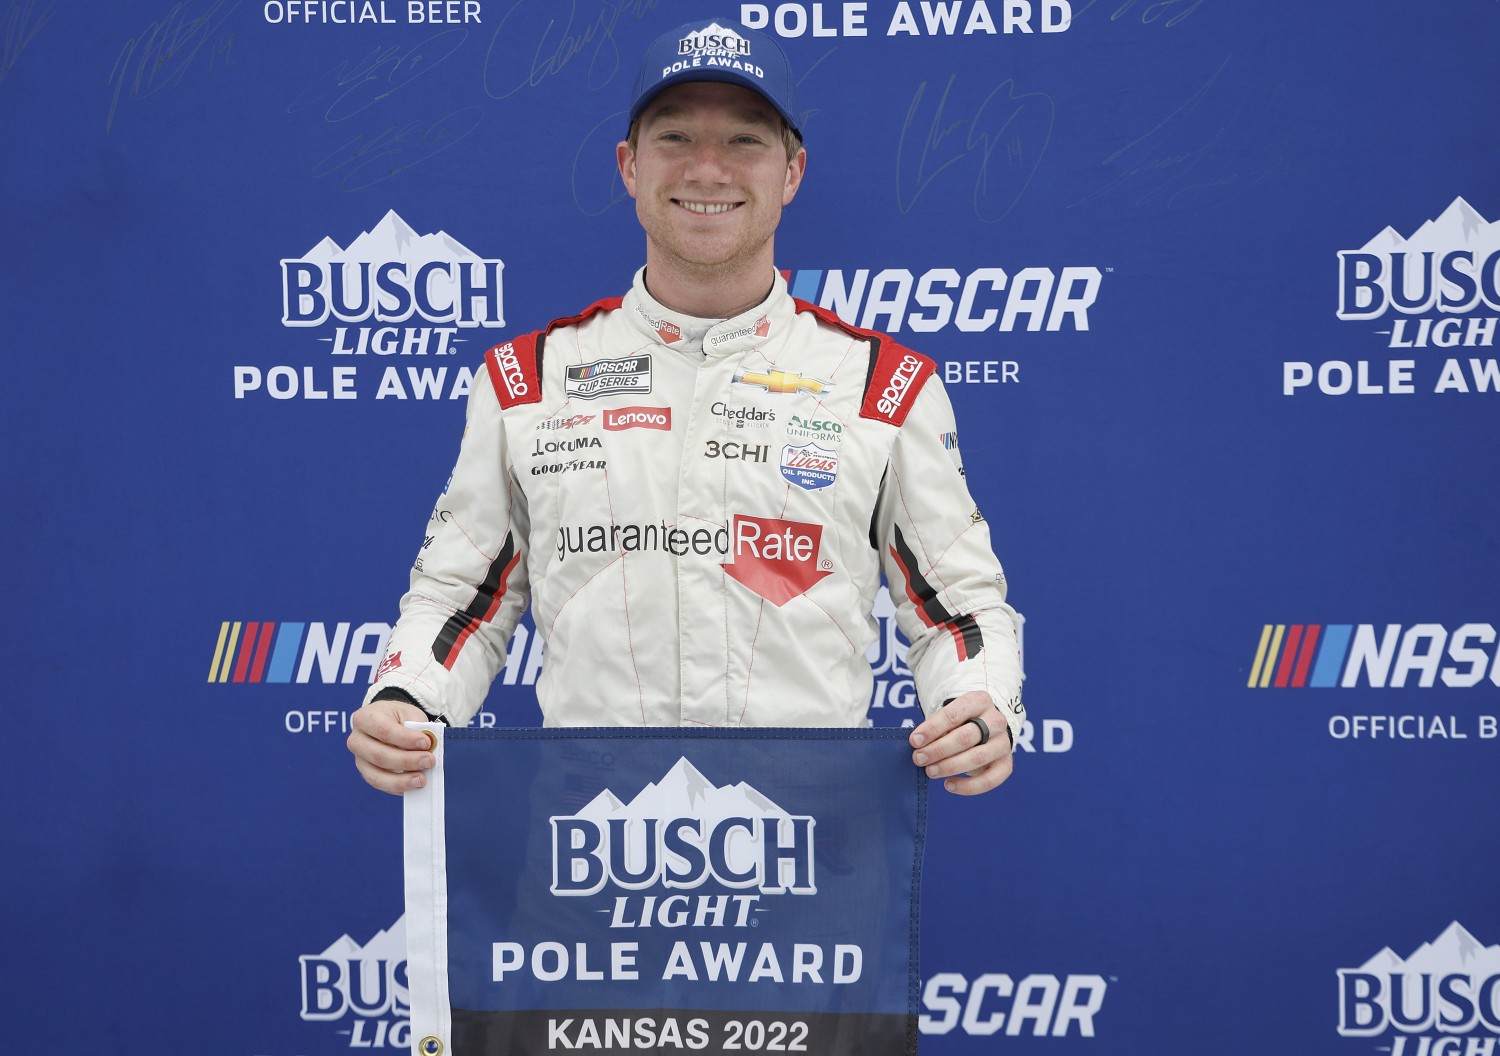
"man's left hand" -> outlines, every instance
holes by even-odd
[[[1011,776],[1013,766],[1012,747],[1008,724],[987,693],[976,691],[961,695],[936,711],[912,731],[909,741],[914,750],[912,758],[931,778],[946,778],[944,786],[948,791],[962,795],[977,795],[996,788]],[[977,723],[983,723],[990,733],[984,744],[984,736]]]

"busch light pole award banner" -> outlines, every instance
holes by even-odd
[[[917,1029],[917,938],[927,779],[911,764],[902,730],[654,730],[452,729],[422,724],[440,738],[434,780],[405,798],[406,898],[412,1044],[423,1056],[588,1051],[806,1052],[826,1056],[890,1056],[915,1052]]]

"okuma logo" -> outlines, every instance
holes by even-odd
[[[553,851],[552,894],[563,897],[595,895],[609,886],[630,894],[652,888],[686,891],[714,887],[761,894],[815,895],[814,817],[791,814],[746,782],[718,787],[684,756],[657,782],[649,783],[627,803],[606,788],[575,815],[551,816]]]
[[[1339,1009],[1338,1034],[1344,1037],[1373,1037],[1391,1033],[1390,1056],[1459,1056],[1464,1053],[1492,1053],[1500,1032],[1500,945],[1484,945],[1455,920],[1434,941],[1423,943],[1405,959],[1386,947],[1358,968],[1338,969]]]
[[[351,1019],[347,1030],[350,1048],[382,1048],[403,1049],[409,1046],[410,1026],[410,1000],[404,916],[362,945],[346,933],[320,953],[299,956],[302,1001],[300,1016],[303,1021],[328,1023]]]
[[[463,330],[504,326],[502,260],[481,256],[442,230],[420,235],[392,209],[372,229],[360,233],[345,246],[327,236],[300,256],[281,259],[282,324],[290,329],[323,329],[317,340],[327,346],[333,362],[264,367],[246,364],[234,366],[234,397],[239,400],[263,395],[276,399],[359,399],[373,387],[374,399],[455,399],[467,396],[475,371],[468,367],[409,365],[411,357],[439,357],[455,355]],[[360,366],[367,355],[398,360],[385,366],[377,384],[361,384]]]

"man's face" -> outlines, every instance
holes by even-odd
[[[762,96],[744,87],[718,82],[692,82],[669,87],[641,113],[636,150],[622,142],[616,150],[624,187],[637,202],[637,215],[647,235],[652,258],[647,265],[682,266],[695,273],[746,266],[770,266],[772,238],[784,206],[793,200],[804,170],[806,155],[802,149],[788,160],[783,142],[781,118]]]

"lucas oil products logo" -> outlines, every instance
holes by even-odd
[[[299,956],[302,1021],[340,1025],[339,1033],[349,1037],[349,1048],[402,1050],[410,1045],[410,997],[407,969],[406,940],[403,915],[387,930],[379,931],[363,946],[346,933],[320,953]]]
[[[1366,395],[1458,394],[1500,392],[1500,362],[1492,354],[1500,319],[1500,222],[1490,222],[1460,196],[1438,215],[1420,224],[1408,238],[1387,225],[1358,249],[1338,250],[1337,318],[1351,324],[1351,332],[1379,338],[1390,358],[1339,358],[1320,361],[1288,361],[1283,364],[1283,394]]]
[[[301,256],[281,259],[282,325],[299,333],[313,332],[297,362],[277,365],[241,364],[232,368],[235,399],[459,399],[467,396],[475,369],[446,364],[445,358],[455,355],[466,331],[504,326],[502,260],[480,256],[443,231],[420,235],[392,210],[374,227],[358,235],[346,247],[327,236]],[[381,365],[371,368],[369,357]]]
[[[1403,959],[1387,946],[1357,968],[1338,969],[1338,1034],[1344,1037],[1382,1038],[1381,1049],[1395,1056],[1461,1056],[1466,1053],[1494,1053],[1500,1033],[1500,945],[1484,945],[1455,920],[1431,942],[1425,942]]]
[[[797,487],[811,491],[827,488],[835,482],[838,468],[838,453],[836,449],[824,448],[812,442],[798,446],[786,445],[782,448],[781,465],[782,476]]]

